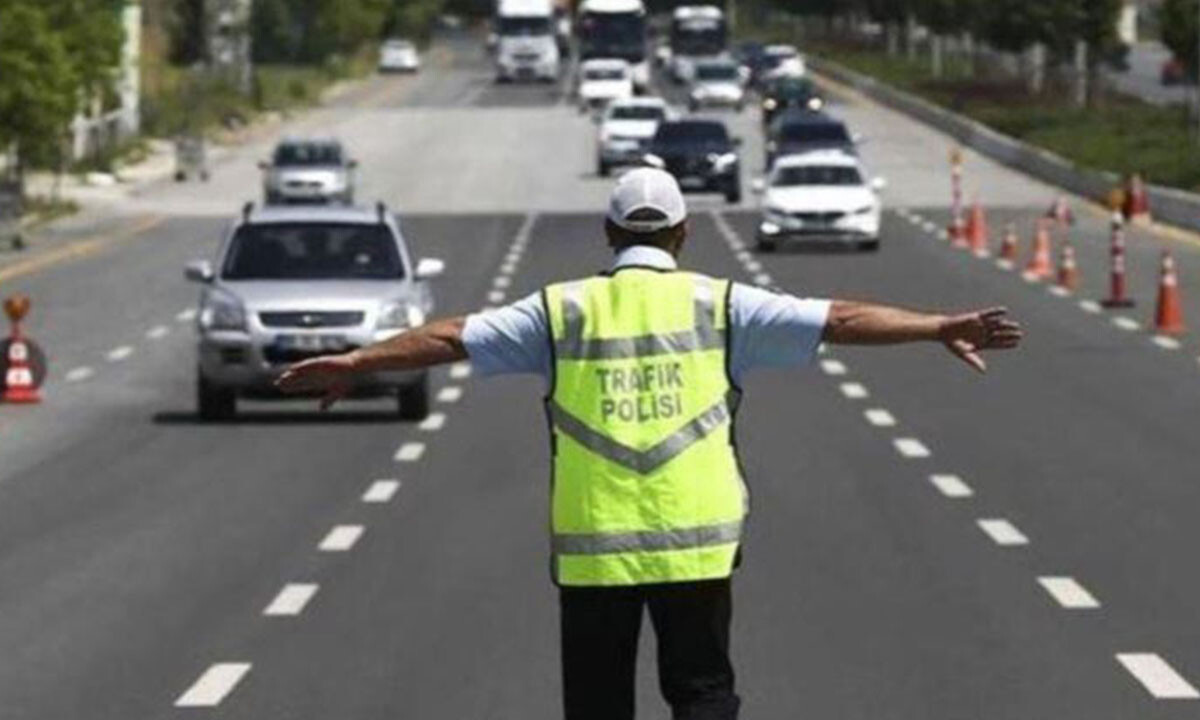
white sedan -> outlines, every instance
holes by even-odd
[[[410,41],[398,39],[386,40],[381,47],[378,67],[380,72],[417,72],[420,68],[421,62],[415,45]]]
[[[755,190],[762,193],[763,214],[757,234],[757,248],[766,251],[774,250],[781,242],[800,239],[833,240],[851,243],[864,250],[878,250],[881,213],[880,190],[886,185],[882,178],[866,181],[860,161],[854,156],[841,151],[817,151],[809,153],[781,157],[776,161],[768,178],[755,184]]]
[[[578,92],[581,110],[598,109],[603,108],[613,101],[628,98],[634,96],[634,84],[631,65],[626,61],[618,59],[594,59],[585,61],[580,66]]]
[[[609,105],[600,121],[597,138],[597,171],[600,176],[606,176],[614,166],[641,164],[643,156],[660,123],[665,120],[674,119],[674,114],[662,98],[654,97],[633,97],[615,101]]]

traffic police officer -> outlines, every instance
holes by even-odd
[[[727,720],[737,717],[739,702],[728,652],[731,611],[730,577],[737,564],[748,503],[736,456],[732,423],[743,374],[758,366],[797,366],[811,360],[820,342],[867,344],[936,341],[979,371],[986,369],[978,351],[1016,347],[1022,334],[1001,308],[949,317],[854,302],[803,299],[679,270],[675,264],[686,237],[686,207],[676,180],[662,170],[638,169],[623,176],[612,193],[605,231],[617,257],[611,269],[594,277],[552,285],[514,305],[470,316],[438,321],[353,353],[305,361],[288,369],[278,382],[284,391],[323,391],[323,408],[348,392],[357,373],[418,368],[470,358],[480,374],[523,372],[543,374],[549,385],[547,407],[552,427],[553,463],[551,542],[553,575],[560,593],[565,719],[570,720],[633,720],[635,664],[642,616],[647,609],[658,638],[660,686],[676,720]]]

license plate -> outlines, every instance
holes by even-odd
[[[695,189],[704,187],[706,183],[703,177],[687,176],[679,178],[679,183],[682,188],[689,189]]]
[[[278,335],[275,340],[275,344],[280,350],[310,352],[340,352],[345,350],[349,344],[344,336],[336,335]]]

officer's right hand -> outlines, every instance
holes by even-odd
[[[979,352],[986,350],[1004,350],[1016,348],[1024,337],[1019,323],[1008,318],[1006,308],[998,307],[978,312],[952,316],[945,319],[939,329],[939,338],[951,353],[981,373],[986,371],[987,367]]]
[[[321,392],[320,409],[326,410],[348,393],[352,385],[352,379],[356,369],[352,352],[348,354],[324,356],[310,359],[289,366],[275,382],[275,387],[285,393]]]

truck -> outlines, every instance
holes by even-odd
[[[646,10],[643,0],[581,0],[577,8],[575,26],[580,60],[603,59],[619,59],[627,61],[631,65],[634,84],[638,92],[644,92],[650,84],[650,69],[647,61]]]
[[[669,64],[672,75],[677,82],[687,82],[691,80],[695,63],[698,59],[719,57],[727,51],[729,29],[725,14],[720,7],[713,5],[677,6],[672,15],[669,36]]]
[[[561,56],[556,38],[555,6],[552,0],[498,0],[493,21],[493,30],[495,37],[495,63],[497,82],[520,81],[533,81],[556,82],[560,74]]]

